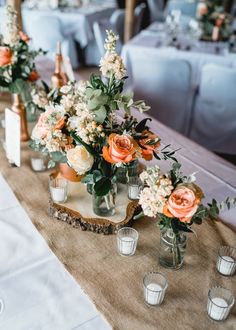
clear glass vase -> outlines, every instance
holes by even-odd
[[[127,184],[129,180],[129,177],[134,177],[138,176],[139,172],[139,165],[138,160],[135,160],[131,163],[126,165],[122,165],[117,169],[116,174],[117,182],[124,184]]]
[[[111,190],[106,195],[102,196],[98,196],[94,190],[93,191],[92,196],[93,210],[96,215],[106,217],[111,216],[115,214],[115,205],[117,193],[117,187],[116,183],[113,183],[112,186]]]
[[[166,229],[161,231],[160,242],[159,257],[159,261],[160,265],[166,268],[177,269],[181,268],[182,265],[184,260],[184,257],[186,249],[187,236],[184,232],[180,232],[177,234],[174,233],[172,229]]]

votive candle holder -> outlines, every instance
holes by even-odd
[[[235,300],[235,299],[231,291],[225,288],[216,286],[216,287],[211,288],[208,293],[207,313],[210,318],[216,321],[221,321],[225,320],[228,316],[232,307],[233,307]]]
[[[233,276],[236,270],[236,248],[228,246],[221,246],[218,253],[217,265],[216,266],[219,273],[225,276]]]
[[[145,303],[148,305],[153,306],[157,306],[161,304],[162,304],[168,284],[166,277],[162,274],[157,272],[148,272],[144,277],[143,281],[144,291],[144,295]]]
[[[131,256],[135,254],[136,249],[139,235],[137,231],[135,229],[128,227],[122,227],[124,228],[119,229],[117,235],[117,245],[118,253],[123,256]]]

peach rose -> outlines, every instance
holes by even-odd
[[[163,212],[166,216],[178,218],[182,222],[190,222],[192,217],[196,212],[203,196],[203,194],[200,188],[194,184],[182,184],[177,186],[170,196],[164,208]]]
[[[207,14],[208,12],[208,7],[205,5],[204,5],[200,6],[200,8],[198,10],[199,15],[202,16]]]
[[[44,139],[48,136],[50,132],[50,128],[48,124],[47,123],[48,116],[46,112],[40,115],[39,119],[32,132],[32,138],[36,140],[39,140]]]
[[[152,160],[153,156],[153,152],[160,146],[160,140],[158,136],[150,131],[146,130],[142,132],[143,137],[144,136],[146,136],[146,138],[142,139],[139,142],[142,147],[146,148],[141,150],[142,156],[145,160],[149,161]]]
[[[20,39],[27,43],[30,39],[29,36],[22,31],[19,32]]]
[[[215,26],[220,28],[221,27],[223,23],[223,19],[219,18],[217,19],[216,20]]]
[[[108,142],[109,146],[107,146],[103,147],[103,158],[108,162],[113,164],[118,163],[128,163],[132,161],[136,158],[136,154],[139,148],[137,144],[131,136],[127,135],[121,135],[113,133],[108,137]]]
[[[29,81],[33,82],[37,81],[40,77],[40,76],[36,70],[33,70],[30,74],[28,78]]]
[[[0,47],[0,67],[6,66],[11,64],[12,62],[13,53],[12,52],[10,48],[9,47],[1,46]]]

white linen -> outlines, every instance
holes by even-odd
[[[76,330],[108,330],[112,328],[102,318],[86,295],[49,248],[32,223],[2,176],[0,175],[0,279],[0,297],[4,302],[4,310],[0,317],[0,329],[9,330]]]
[[[214,54],[215,49],[216,51],[215,45],[211,43],[201,42],[195,44],[190,51],[180,50],[168,45],[168,38],[166,34],[159,24],[159,33],[156,25],[153,24],[149,29],[142,32],[131,40],[123,47],[122,56],[125,62],[127,68],[129,79],[129,84],[132,84],[132,73],[133,75],[132,61],[129,60],[132,55],[132,60],[136,57],[131,54],[141,54],[143,62],[147,61],[150,53],[157,57],[168,59],[179,59],[186,60],[190,63],[192,71],[192,88],[196,88],[200,81],[201,70],[204,65],[209,63],[229,67],[236,67],[236,54],[230,54],[229,56],[225,50],[225,44],[221,43],[217,44],[219,54]],[[139,63],[140,70],[142,71],[142,63]],[[139,60],[140,62],[140,55]]]

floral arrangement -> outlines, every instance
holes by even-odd
[[[123,87],[126,76],[126,70],[121,58],[116,52],[116,44],[118,37],[111,31],[107,31],[107,38],[104,45],[106,52],[100,63],[100,68],[102,75],[91,75],[90,81],[70,82],[52,95],[50,101],[44,94],[43,98],[46,104],[45,111],[41,116],[32,133],[33,146],[49,153],[51,157],[50,166],[54,165],[54,161],[66,162],[80,175],[84,175],[83,183],[94,184],[94,189],[98,195],[102,196],[108,193],[113,182],[116,178],[116,172],[119,167],[129,165],[139,158],[150,160],[154,157],[166,159],[170,158],[174,159],[174,151],[160,150],[160,138],[149,129],[147,122],[152,119],[147,118],[139,122],[131,114],[131,110],[135,109],[142,112],[150,108],[142,101],[134,101],[131,93],[127,94],[123,93]]]
[[[236,205],[236,198],[232,199],[227,198],[225,202],[218,204],[214,198],[207,206],[202,204],[202,199],[204,198],[204,194],[200,187],[195,183],[196,179],[195,172],[189,176],[185,176],[181,171],[181,164],[177,163],[172,163],[172,168],[168,173],[162,174],[158,166],[148,168],[139,175],[145,186],[140,195],[139,203],[143,211],[135,218],[145,215],[149,217],[158,217],[160,229],[171,229],[177,236],[179,232],[193,232],[192,225],[195,224],[201,224],[204,219],[211,218],[217,218],[220,211],[226,207],[230,209],[232,205]]]
[[[23,32],[19,30],[17,23],[17,15],[11,6],[7,6],[7,13],[8,19],[6,33],[0,36],[0,87],[7,89],[13,93],[19,94],[22,96],[23,100],[30,99],[29,84],[36,81],[39,77],[38,73],[35,66],[35,60],[36,56],[40,54],[44,54],[43,50],[34,51],[30,50],[29,44],[30,38]]]
[[[217,41],[220,40],[228,40],[232,32],[232,25],[233,17],[224,11],[221,0],[205,0],[205,5],[201,4],[202,5],[199,10],[198,14],[202,29],[203,33],[203,37],[210,38]]]

